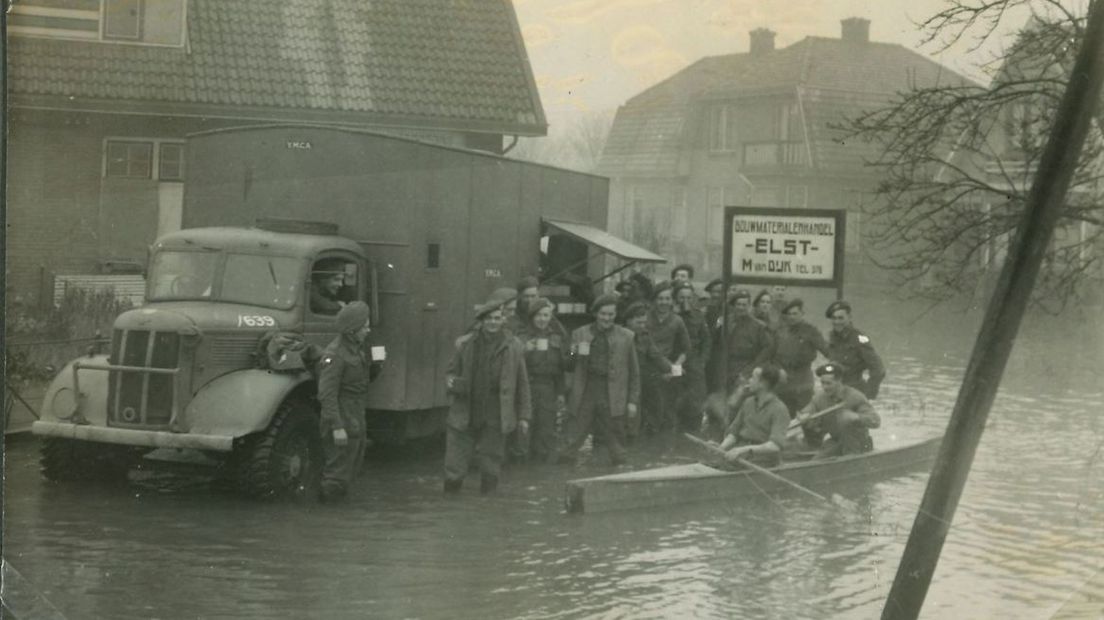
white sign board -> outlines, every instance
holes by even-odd
[[[807,210],[791,214],[785,209],[778,209],[766,214],[763,209],[737,209],[731,215],[731,276],[739,280],[753,280],[800,283],[807,285],[836,285],[842,268],[842,237],[841,214],[837,212],[811,213]]]

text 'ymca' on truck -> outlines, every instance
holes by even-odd
[[[543,292],[556,301],[564,322],[581,321],[593,286],[607,268],[665,259],[606,233],[608,180],[601,177],[360,130],[280,125],[219,130],[190,136],[181,229],[162,236],[151,246],[145,304],[116,318],[109,353],[75,359],[58,374],[46,393],[42,417],[31,430],[44,437],[42,463],[46,477],[123,476],[140,455],[150,460],[199,460],[218,466],[247,493],[262,496],[309,492],[321,465],[315,378],[307,367],[269,365],[261,339],[277,331],[322,347],[336,335],[333,313],[312,306],[312,273],[340,273],[331,297],[342,302],[364,300],[372,307],[371,345],[387,352],[385,366],[370,390],[367,429],[374,440],[390,442],[440,431],[448,401],[443,378],[458,335],[471,327],[476,308],[495,288],[510,286],[523,275],[541,273]]]

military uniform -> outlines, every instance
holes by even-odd
[[[313,313],[330,316],[335,315],[341,310],[344,305],[341,301],[326,295],[317,286],[312,288],[310,300],[310,308]]]
[[[714,365],[717,376],[715,381],[717,389],[731,390],[737,385],[738,380],[750,376],[752,370],[768,361],[773,349],[773,338],[769,329],[762,323],[749,315],[741,317],[730,311],[729,318],[732,322],[731,328],[727,329],[719,325],[715,332],[714,356],[717,360]],[[727,380],[723,381],[719,374],[721,370],[720,357],[724,355],[726,350],[725,343],[721,336],[727,332]]]
[[[706,396],[706,362],[711,356],[711,335],[704,313],[696,308],[680,313],[690,335],[690,346],[685,365],[686,375],[679,396],[677,410],[684,427],[697,421],[701,406]]]
[[[803,416],[812,414],[842,403],[840,410],[825,415],[804,425],[806,441],[813,447],[821,447],[820,456],[836,456],[865,453],[873,449],[873,444],[868,429],[880,427],[880,418],[864,395],[857,389],[843,384],[840,395],[830,395],[824,392],[817,393],[802,412]],[[841,422],[842,415],[846,412],[852,412],[858,415],[858,421],[849,425]],[[823,441],[825,433],[830,436],[829,440]]]
[[[319,364],[319,380],[318,397],[322,407],[320,425],[325,460],[322,477],[323,498],[335,498],[344,495],[362,464],[367,442],[365,426],[365,412],[367,405],[367,394],[370,381],[370,365],[361,346],[352,337],[343,334],[334,339],[323,351]],[[333,431],[344,429],[348,437],[348,443],[344,446],[335,445]]]
[[[849,325],[841,331],[832,330],[829,334],[829,358],[841,366],[843,371],[842,380],[844,384],[857,389],[869,399],[877,398],[880,385],[886,373],[881,359],[873,347],[869,338],[859,330]],[[869,378],[863,378],[864,370],[868,372]]]
[[[534,458],[547,461],[556,459],[557,453],[557,435],[556,422],[560,403],[566,391],[565,372],[569,345],[566,334],[551,324],[543,331],[531,326],[522,332],[519,337],[524,347],[526,368],[528,373],[531,397],[532,415],[528,452]],[[547,345],[543,351],[539,345],[543,340]]]
[[[828,346],[819,330],[810,324],[803,321],[794,325],[783,324],[775,332],[775,346],[774,361],[787,372],[787,379],[778,386],[778,397],[788,406],[792,417],[807,404],[812,397],[814,390],[814,377],[811,366],[818,352],[828,357]]]
[[[493,492],[497,485],[506,448],[506,439],[522,420],[527,423],[531,418],[530,392],[522,344],[513,336],[503,331],[488,333],[481,329],[476,333],[463,336],[447,371],[448,388],[452,397],[446,421],[445,492],[459,491],[473,459],[477,460],[481,474],[481,492]],[[485,304],[485,309],[497,308],[494,304]]]

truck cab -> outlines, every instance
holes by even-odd
[[[171,233],[157,240],[151,249],[145,305],[120,315],[115,321],[109,352],[73,360],[55,379],[46,393],[42,419],[32,427],[34,433],[45,437],[42,462],[47,477],[62,479],[125,468],[134,457],[153,450],[198,450],[226,466],[249,493],[265,495],[302,491],[321,465],[314,378],[309,367],[309,356],[299,364],[269,364],[261,338],[277,333],[321,347],[336,336],[335,316],[341,305],[358,299],[369,304],[375,316],[374,270],[358,243],[341,236],[335,224],[266,219],[253,228],[194,228]]]

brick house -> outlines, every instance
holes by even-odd
[[[847,268],[850,282],[874,283],[878,275],[862,257],[860,204],[871,199],[878,179],[863,162],[875,154],[869,145],[844,141],[838,128],[851,115],[887,104],[894,94],[921,85],[967,82],[964,78],[902,45],[870,42],[868,20],[853,17],[842,21],[842,38],[808,37],[785,48],[775,49],[773,32],[762,28],[751,32],[749,52],[704,58],[630,99],[618,111],[597,171],[611,177],[610,230],[677,261],[696,265],[703,279],[720,275],[723,206],[756,206],[848,209]]]
[[[505,0],[283,0],[19,0],[8,15],[9,157],[7,276],[10,295],[22,302],[43,300],[56,274],[108,272],[142,265],[148,245],[160,233],[179,226],[187,133],[248,123],[305,122],[369,128],[447,144],[502,153],[507,137],[546,135],[547,126],[513,7]]]

